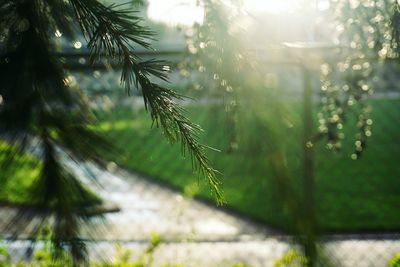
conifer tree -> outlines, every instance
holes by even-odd
[[[15,160],[32,146],[40,148],[37,154],[41,162],[40,174],[34,185],[30,208],[22,210],[10,225],[15,226],[17,230],[35,216],[40,216],[44,220],[51,216],[55,219],[52,225],[52,236],[55,252],[67,248],[76,261],[85,259],[84,243],[79,239],[79,226],[89,218],[82,207],[93,203],[93,197],[82,185],[80,180],[63,164],[61,154],[65,154],[71,159],[78,162],[91,161],[102,164],[100,149],[112,149],[112,145],[94,130],[96,121],[81,91],[70,87],[65,79],[66,72],[57,54],[52,36],[58,31],[71,42],[81,35],[86,38],[91,63],[103,61],[117,61],[122,67],[121,82],[128,93],[135,89],[141,90],[147,111],[156,126],[161,128],[167,138],[173,142],[180,142],[183,150],[190,154],[194,167],[206,177],[218,203],[223,201],[215,171],[210,165],[205,155],[206,147],[198,142],[199,126],[194,124],[183,115],[183,109],[176,104],[176,100],[184,98],[174,91],[154,83],[150,75],[167,81],[167,76],[163,69],[166,63],[158,60],[143,61],[135,53],[134,46],[138,45],[151,50],[149,42],[155,37],[152,31],[141,25],[141,19],[130,10],[131,5],[103,4],[96,0],[5,0],[0,2],[0,136],[13,148],[7,150],[7,155],[0,162],[3,174],[7,169],[7,177],[1,176],[2,180],[13,179]]]

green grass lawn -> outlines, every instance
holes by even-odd
[[[350,158],[353,147],[355,130],[348,126],[344,132],[347,137],[344,142],[342,151],[336,153],[326,149],[326,142],[322,141],[315,145],[315,183],[316,215],[319,227],[327,231],[339,232],[400,230],[400,165],[397,160],[400,155],[400,128],[397,124],[400,120],[400,100],[372,100],[373,133],[368,142],[367,149],[360,159],[355,161]],[[234,125],[237,136],[229,141],[233,131],[221,109],[213,107],[191,107],[187,110],[190,118],[205,129],[201,137],[204,143],[221,150],[220,154],[212,151],[208,154],[213,166],[222,173],[223,189],[229,208],[275,227],[281,228],[289,222],[288,213],[278,192],[276,179],[272,173],[268,159],[269,155],[268,143],[282,142],[285,152],[288,170],[297,195],[300,193],[302,175],[301,130],[301,114],[299,104],[294,103],[286,110],[289,114],[284,114],[280,124],[266,126],[255,121],[250,112],[242,112]],[[151,129],[149,118],[142,109],[133,110],[119,107],[106,114],[99,112],[100,130],[107,134],[124,153],[123,158],[118,163],[130,169],[147,175],[181,190],[187,194],[194,195],[210,200],[213,198],[206,182],[201,179],[198,187],[198,176],[192,170],[190,160],[182,158],[179,144],[170,146],[158,129]],[[272,112],[265,111],[266,116],[271,119],[278,115]],[[269,129],[276,132],[275,139],[267,134]],[[231,140],[236,148],[230,152]],[[287,125],[276,131],[277,125]],[[349,125],[354,124],[350,118]]]
[[[35,185],[39,178],[42,165],[38,158],[32,155],[24,154],[17,154],[18,156],[13,162],[13,167],[7,171],[3,170],[0,173],[0,204],[25,205],[29,206],[33,204],[32,201],[35,193],[34,189]],[[6,142],[0,140],[0,163],[10,157],[10,151],[15,152],[11,146]],[[102,200],[88,189],[85,188],[90,203],[85,203],[89,206],[102,204]],[[50,208],[53,203],[49,203]]]
[[[31,193],[29,189],[32,185],[39,174],[40,170],[40,164],[38,160],[31,156],[26,155],[16,160],[16,168],[12,169],[16,171],[8,173],[3,170],[0,174],[0,179],[1,183],[0,190],[0,202],[4,203],[25,204],[31,197]],[[0,159],[1,161],[8,157],[8,152],[12,149],[7,143],[0,141]]]

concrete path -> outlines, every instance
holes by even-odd
[[[274,233],[265,227],[259,226],[217,209],[216,206],[208,205],[195,200],[185,199],[181,194],[149,181],[138,175],[119,169],[113,171],[102,171],[91,165],[90,169],[97,179],[101,187],[93,183],[91,179],[83,180],[106,201],[116,205],[120,208],[120,212],[109,213],[105,215],[105,221],[93,222],[99,229],[104,228],[104,233],[95,234],[94,239],[128,241],[141,241],[148,240],[152,233],[157,233],[164,241],[175,242],[184,240],[197,241],[228,241],[261,240]],[[81,177],[85,177],[85,173],[76,173]],[[85,228],[83,234],[86,235]]]

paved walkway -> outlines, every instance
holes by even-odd
[[[124,247],[131,248],[135,251],[139,251],[146,246],[146,241],[153,232],[158,233],[163,241],[155,253],[155,267],[159,263],[183,263],[193,266],[225,266],[240,262],[250,264],[254,266],[272,266],[275,260],[286,253],[293,246],[289,237],[280,235],[272,230],[225,212],[214,207],[195,200],[185,199],[182,195],[129,172],[116,168],[111,163],[109,171],[101,171],[93,167],[89,167],[103,186],[98,192],[105,199],[115,203],[121,208],[120,212],[107,214],[105,230],[99,238],[104,240],[118,240],[123,242]],[[366,236],[356,235],[346,236],[329,236],[323,244],[325,252],[337,266],[387,266],[387,262],[396,252],[400,252],[400,235],[370,235]],[[101,247],[101,243],[97,243],[96,253],[109,250],[109,243],[103,243],[104,251]],[[83,177],[84,173],[78,174]]]
[[[139,176],[117,168],[110,164],[109,171],[103,171],[92,165],[87,165],[85,170],[89,170],[96,176],[101,188],[88,177],[87,173],[70,161],[69,166],[82,178],[83,182],[92,188],[106,200],[108,205],[117,205],[121,211],[105,214],[105,220],[97,219],[82,229],[82,236],[94,239],[89,245],[89,250],[92,258],[98,260],[113,259],[115,252],[115,244],[120,243],[125,248],[132,249],[137,258],[146,247],[152,233],[156,233],[161,236],[162,243],[154,252],[154,266],[169,263],[183,263],[187,266],[229,266],[233,263],[246,263],[252,266],[272,266],[274,261],[288,251],[291,246],[290,238],[279,235],[273,231],[198,201],[186,199],[180,194],[149,181]],[[334,236],[328,237],[324,243],[325,252],[337,266],[387,266],[387,262],[396,252],[400,252],[400,236],[387,235],[383,236]],[[23,257],[23,249],[30,245],[25,240],[7,244],[15,259]],[[0,215],[10,211],[2,210]]]
[[[105,214],[105,224],[101,220],[98,225],[100,230],[103,226],[106,231],[100,235],[96,235],[94,239],[128,241],[140,241],[147,240],[153,232],[160,235],[164,241],[173,242],[185,240],[198,241],[228,241],[261,240],[274,233],[264,227],[259,226],[217,209],[213,206],[194,200],[186,199],[180,194],[155,183],[149,181],[139,176],[119,169],[112,172],[108,171],[104,172],[94,167],[90,167],[91,172],[96,176],[101,187],[94,184],[88,179],[83,180],[91,187],[105,200],[112,205],[116,204],[121,210],[117,212]],[[81,177],[85,177],[84,173],[77,173]]]

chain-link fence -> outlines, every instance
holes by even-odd
[[[288,266],[305,263],[302,253],[316,258],[315,263],[324,266],[387,266],[400,250],[400,166],[396,163],[399,152],[400,91],[395,81],[396,75],[388,75],[389,71],[382,71],[379,75],[387,83],[364,101],[370,117],[367,122],[368,139],[363,153],[354,158],[354,149],[357,145],[359,107],[357,101],[349,103],[345,121],[339,125],[340,146],[333,150],[329,137],[314,138],[320,131],[325,96],[320,86],[319,73],[302,61],[262,62],[261,78],[256,85],[237,91],[216,95],[205,86],[199,86],[195,76],[187,77],[186,71],[179,70],[179,64],[173,64],[169,86],[184,94],[196,97],[181,102],[190,118],[204,129],[201,142],[220,151],[207,151],[211,163],[219,171],[227,205],[221,208],[214,207],[212,195],[205,181],[193,170],[189,156],[182,156],[179,144],[171,145],[163,136],[161,130],[152,128],[150,117],[146,112],[139,91],[128,98],[120,86],[118,66],[102,66],[88,67],[85,54],[64,54],[70,73],[66,81],[71,85],[85,89],[98,121],[98,130],[110,138],[119,150],[121,156],[116,159],[103,150],[104,158],[110,162],[105,171],[89,164],[66,162],[104,202],[103,209],[108,212],[101,218],[94,218],[90,224],[82,227],[82,236],[87,241],[90,258],[94,262],[112,260],[126,249],[133,250],[132,259],[157,266],[164,264],[182,264],[189,266],[229,266],[241,263],[257,266]],[[32,220],[21,240],[2,243],[11,253],[14,262],[35,254],[30,242],[29,230],[41,222]],[[178,52],[163,52],[158,54],[142,54],[146,57],[164,58],[177,63],[183,56]],[[0,211],[3,225],[17,211],[9,207]],[[95,175],[100,186],[87,177],[89,172]],[[149,241],[157,235],[162,243]],[[36,248],[43,247],[44,243],[38,242]],[[3,232],[5,238],[10,237],[9,233]]]

